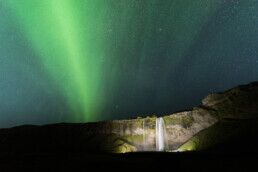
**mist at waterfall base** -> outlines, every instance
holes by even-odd
[[[129,0],[97,0],[43,0],[0,0],[0,123],[0,127],[7,127],[24,124],[39,124],[63,122],[86,122],[113,119],[131,118],[148,114],[162,115],[198,105],[201,99],[209,93],[224,90],[237,85],[250,82],[258,79],[258,38],[258,0],[218,0],[214,1],[200,0]],[[164,145],[161,138],[158,143]]]

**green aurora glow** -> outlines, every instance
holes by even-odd
[[[100,0],[43,0],[28,0],[24,1],[14,0],[10,0],[10,5],[13,10],[15,15],[20,23],[20,27],[35,50],[39,53],[42,63],[58,85],[63,91],[69,104],[77,115],[78,121],[91,121],[97,119],[98,109],[101,109],[104,100],[102,99],[103,95],[100,87],[102,79],[102,66],[101,61],[106,45],[113,42],[107,42],[105,38],[108,25],[105,24],[105,17],[112,8],[112,3],[123,4],[126,8],[121,15],[131,16],[133,18],[140,12],[133,8],[128,8],[130,2],[114,1],[108,3]],[[192,41],[202,26],[203,21],[208,19],[208,17],[212,12],[215,3],[211,1],[202,12],[200,16],[198,13],[198,21],[193,23],[189,28],[194,27],[196,32],[189,32],[184,28],[184,24],[178,24],[175,34],[175,39],[184,40],[183,47],[179,47],[179,54],[182,54],[187,47],[190,46]],[[149,9],[153,8],[152,4],[157,4],[158,0],[151,0],[147,5]],[[190,5],[190,1],[178,2],[180,6]],[[122,31],[128,30],[128,23],[121,23],[124,27]],[[109,20],[117,20],[118,16],[113,17]],[[187,33],[183,36],[187,39],[181,39],[182,33]],[[140,64],[144,64],[144,56],[141,60]],[[198,6],[203,3],[191,3]],[[194,10],[189,15],[195,14]],[[186,20],[190,16],[184,16]],[[151,34],[148,30],[145,34]],[[108,27],[112,30],[112,25]]]
[[[114,0],[0,0],[0,42],[0,72],[5,74],[0,75],[0,101],[0,112],[6,115],[0,115],[0,125],[12,125],[21,123],[80,122],[133,117],[143,114],[156,113],[168,113],[197,105],[204,96],[211,92],[223,90],[239,84],[244,83],[258,79],[257,34],[257,27],[258,5],[257,0]]]
[[[101,61],[103,45],[103,40],[100,39],[103,33],[102,19],[105,12],[102,11],[103,15],[99,15],[99,10],[96,8],[101,8],[103,3],[99,3],[92,1],[84,5],[84,1],[64,0],[37,0],[15,1],[10,1],[10,5],[13,9],[20,22],[21,28],[35,50],[39,53],[42,63],[58,85],[62,90],[75,114],[74,118],[78,121],[91,121],[97,118],[96,116],[98,109],[101,109],[102,99],[101,101],[102,94],[99,87],[101,84]]]

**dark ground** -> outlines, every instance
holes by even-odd
[[[111,169],[117,171],[134,171],[138,170],[145,171],[223,171],[257,171],[258,156],[257,154],[243,153],[225,154],[195,153],[154,153],[148,152],[150,153],[140,153],[118,154],[46,154],[40,154],[6,155],[1,155],[0,162],[1,172],[8,171],[19,171],[23,170],[42,171],[87,171],[90,169],[95,171],[99,170],[103,171],[107,171]]]
[[[89,147],[78,135],[74,134],[62,136],[53,130],[52,127],[56,128],[55,125],[42,130],[37,130],[38,127],[28,126],[30,127],[21,127],[10,129],[2,129],[0,133],[0,172],[11,171],[90,171],[94,172],[100,170],[105,172],[110,170],[115,171],[142,171],[140,172],[151,171],[161,172],[170,171],[205,171],[257,171],[258,163],[258,139],[256,130],[251,130],[251,125],[249,131],[205,151],[199,152],[173,153],[141,152],[143,153],[112,154],[90,151],[84,147]],[[68,129],[74,133],[81,133],[77,125],[74,129]],[[61,130],[61,133],[68,133]],[[58,132],[61,126],[58,126]]]

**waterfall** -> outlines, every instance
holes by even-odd
[[[164,120],[161,116],[160,118],[156,118],[156,151],[166,151],[167,149],[167,147],[168,143],[167,145],[166,130]]]
[[[145,119],[143,119],[143,128],[142,126],[143,130],[143,142],[142,151],[145,151],[146,149],[146,137],[145,124]]]

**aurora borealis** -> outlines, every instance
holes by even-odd
[[[258,0],[252,0],[127,0],[0,0],[0,127],[29,123],[37,124],[59,122],[84,122],[133,117],[146,114],[163,114],[185,109],[197,104],[205,95],[251,81],[258,80]]]

